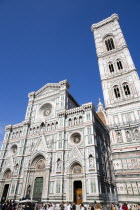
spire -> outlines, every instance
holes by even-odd
[[[105,111],[104,108],[103,103],[102,105],[101,101],[99,97],[99,102],[97,106],[98,108],[97,107],[97,112],[100,112]]]

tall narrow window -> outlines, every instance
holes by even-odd
[[[118,86],[114,86],[114,91],[116,98],[119,98],[120,96],[120,92]]]
[[[114,67],[112,63],[109,64],[109,69],[111,73],[114,72]]]
[[[108,41],[106,40],[105,42],[107,50],[108,52],[110,50],[109,47]]]
[[[125,95],[130,95],[131,94],[130,91],[129,87],[127,83],[124,83],[123,86],[124,91]]]
[[[115,49],[114,42],[112,38],[111,37],[110,41],[112,49]]]
[[[117,61],[117,66],[119,70],[123,69],[122,63],[119,59],[119,61]]]
[[[107,51],[109,51],[113,49],[115,49],[115,47],[114,43],[113,38],[108,38],[110,39],[105,40],[105,44],[107,49]]]

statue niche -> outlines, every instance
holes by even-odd
[[[6,179],[10,179],[11,177],[11,170],[9,169],[8,168],[4,174],[4,178]]]
[[[27,189],[26,198],[26,199],[30,199],[31,189],[31,185],[28,185]]]
[[[94,160],[92,155],[90,153],[89,158],[89,168],[92,169],[94,168]]]
[[[123,143],[121,131],[117,131],[117,142],[121,143],[122,141]]]
[[[61,162],[60,158],[58,158],[57,163],[57,171],[60,172],[61,170]]]

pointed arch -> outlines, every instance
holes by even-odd
[[[114,39],[113,36],[106,36],[105,40],[104,40],[107,51],[111,51],[111,50],[115,49]]]
[[[6,179],[11,179],[12,173],[10,168],[8,168],[4,171],[3,176],[3,178]]]
[[[118,70],[122,70],[123,68],[122,61],[119,59],[117,59],[116,63],[117,61],[117,64]]]
[[[114,71],[114,66],[112,62],[109,62],[108,66],[109,66],[110,73],[113,73]]]
[[[126,96],[130,95],[131,94],[130,89],[130,88],[127,82],[125,82],[121,85],[123,85],[123,89]]]
[[[116,98],[120,98],[121,97],[120,93],[119,86],[116,85],[112,88],[114,89],[114,93]]]

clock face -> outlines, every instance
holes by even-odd
[[[50,115],[51,111],[51,108],[46,108],[44,111],[44,116],[46,116]]]

